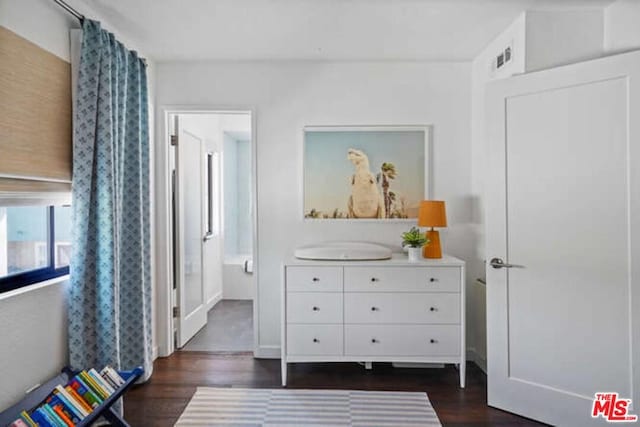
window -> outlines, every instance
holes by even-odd
[[[16,289],[27,285],[68,274],[71,251],[71,208],[67,206],[9,206],[0,208],[0,292]]]

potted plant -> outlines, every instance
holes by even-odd
[[[408,255],[409,261],[414,262],[418,261],[421,257],[422,247],[430,242],[421,231],[417,227],[413,227],[408,231],[403,233],[402,236],[403,240],[402,245],[404,247],[408,247]]]

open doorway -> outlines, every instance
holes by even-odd
[[[175,309],[173,313],[174,348],[183,351],[232,352],[237,353],[253,352],[254,347],[254,298],[253,255],[254,241],[252,158],[252,113],[245,111],[176,112],[168,115],[172,146],[169,156],[172,192],[173,300]]]

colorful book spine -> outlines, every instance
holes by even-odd
[[[40,406],[47,414],[56,427],[67,427],[63,420],[59,417],[56,413],[49,405],[45,403]]]
[[[74,425],[81,421],[81,418],[74,412],[73,408],[68,405],[63,399],[59,393],[55,393],[50,396],[46,401],[60,416],[60,412],[63,412],[65,416],[61,417],[68,425],[70,421]]]
[[[49,417],[49,415],[45,409],[41,407],[42,408],[37,408],[34,412],[33,410],[33,415],[35,415],[41,419],[36,420],[36,421],[40,427],[57,427],[56,423]]]
[[[68,416],[61,405],[56,405],[58,406],[52,406],[53,411],[54,411],[59,418],[63,421],[66,426],[67,427],[75,427],[75,424]]]
[[[105,379],[109,381],[109,383],[113,385],[114,390],[123,385],[125,382],[124,380],[116,370],[111,367],[112,366],[107,365],[100,371],[100,375]]]
[[[34,420],[32,419],[27,411],[22,411],[20,414],[21,418],[26,422],[29,427],[38,427]]]
[[[76,376],[70,381],[69,385],[94,408],[104,401],[94,393],[91,390],[85,382],[78,376]]]
[[[39,427],[56,427],[56,425],[52,423],[45,411],[41,408],[38,408],[33,411],[31,415],[32,419],[36,422]]]
[[[102,389],[106,391],[109,396],[115,392],[115,391],[100,375],[96,370],[92,368],[88,372],[88,373],[91,377]]]
[[[65,389],[79,405],[83,408],[87,416],[91,413],[93,409],[91,405],[85,400],[74,390],[69,386],[64,386]]]
[[[54,392],[57,397],[70,409],[77,418],[81,420],[85,418],[86,416],[82,410],[77,406],[79,405],[72,401],[71,397],[62,386],[57,386]]]
[[[106,399],[108,396],[107,392],[98,385],[93,379],[86,371],[82,371],[79,375],[85,383],[86,384],[90,387],[92,391],[98,395],[103,399]]]
[[[71,387],[67,386],[63,387],[61,386],[57,386],[56,389],[81,413],[83,418],[89,415],[91,411],[91,407],[78,395],[75,392]]]

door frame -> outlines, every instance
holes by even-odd
[[[156,115],[156,134],[154,150],[154,181],[152,186],[155,224],[153,228],[156,239],[152,256],[155,261],[155,319],[157,356],[168,357],[176,350],[173,335],[174,325],[172,301],[173,285],[173,261],[171,211],[171,205],[170,136],[171,124],[169,118],[175,114],[204,114],[245,113],[251,115],[251,180],[252,222],[252,253],[254,269],[252,276],[252,285],[254,289],[253,310],[254,356],[259,356],[259,322],[258,249],[257,150],[257,122],[255,106],[237,105],[159,105]]]

